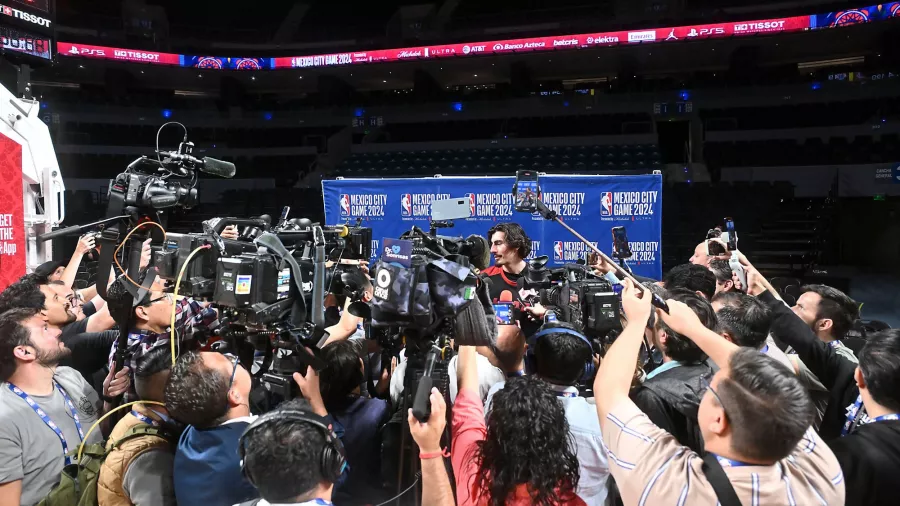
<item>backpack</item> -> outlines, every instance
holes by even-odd
[[[128,440],[147,435],[157,436],[172,441],[174,437],[171,433],[159,428],[144,424],[139,424],[130,428],[108,451],[105,444],[96,444],[84,445],[81,460],[77,463],[73,463],[65,466],[61,473],[59,482],[44,499],[37,506],[98,506],[98,495],[97,490],[100,470],[104,461],[111,452]],[[67,454],[73,461],[77,458],[78,448]]]

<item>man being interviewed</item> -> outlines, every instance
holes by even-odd
[[[711,379],[697,413],[707,455],[703,458],[681,445],[668,433],[655,426],[628,397],[633,365],[637,359],[645,326],[653,310],[647,291],[641,293],[627,280],[621,299],[628,323],[603,360],[595,380],[596,403],[611,471],[626,505],[645,504],[745,504],[831,505],[844,503],[843,474],[834,455],[811,428],[813,409],[807,394],[791,371],[773,359],[753,349],[738,347],[704,326],[688,306],[675,300],[668,300],[669,314],[657,310],[657,314],[669,328],[692,340],[721,368]]]

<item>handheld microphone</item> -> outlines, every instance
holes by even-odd
[[[509,303],[513,302],[513,296],[511,291],[509,290],[503,290],[500,294],[498,303]]]

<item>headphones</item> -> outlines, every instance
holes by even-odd
[[[241,470],[244,477],[256,487],[256,482],[250,471],[245,465],[245,440],[250,433],[271,422],[282,420],[301,422],[313,425],[322,431],[325,436],[326,443],[322,450],[320,461],[322,475],[329,483],[336,483],[347,466],[345,451],[342,442],[331,429],[326,419],[313,413],[296,410],[282,410],[268,413],[260,416],[245,429],[239,441],[238,451],[241,459]]]
[[[524,358],[526,370],[532,373],[537,371],[537,358],[534,352],[538,338],[550,334],[565,334],[577,337],[586,344],[593,355],[593,347],[591,341],[580,332],[570,329],[562,327],[554,327],[541,330],[532,336]],[[581,380],[587,381],[594,375],[595,367],[592,359],[588,359],[584,366]]]

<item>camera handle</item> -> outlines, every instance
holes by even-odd
[[[642,284],[623,268],[617,267],[615,262],[611,258],[601,251],[575,230],[562,221],[556,212],[548,207],[540,199],[536,199],[536,210],[546,220],[554,221],[570,232],[594,252],[598,254],[603,260],[616,269],[616,275],[620,274],[631,281],[639,289],[643,292],[647,290]],[[669,314],[667,302],[657,295],[651,292],[651,301],[653,305]]]
[[[437,347],[434,346],[427,352],[423,374],[418,383],[412,410],[413,415],[419,422],[426,423],[430,415],[430,394],[433,384],[432,374],[440,351]]]
[[[437,233],[437,229],[444,228],[453,228],[455,223],[451,220],[431,220],[429,226],[430,226],[429,233],[433,238]]]

